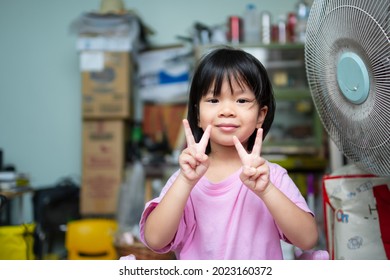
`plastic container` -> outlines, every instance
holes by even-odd
[[[260,27],[261,25],[260,20],[260,16],[254,4],[248,4],[246,7],[243,17],[244,37],[244,43],[259,43],[260,41]]]
[[[237,44],[242,42],[243,40],[242,24],[242,20],[240,17],[236,16],[230,16],[228,20],[228,30],[227,37],[229,42],[233,44]]]
[[[286,20],[284,15],[279,15],[277,23],[278,31],[278,43],[283,44],[284,44],[288,41],[287,40]]]
[[[271,32],[272,25],[271,22],[272,22],[271,17],[271,13],[267,11],[262,11],[261,14],[261,43],[266,44],[270,44],[272,39]]]
[[[295,13],[291,12],[288,15],[286,27],[287,37],[287,41],[291,43],[297,42],[295,37],[297,18]]]
[[[297,20],[295,28],[295,38],[296,42],[304,43],[306,39],[306,33],[307,21],[309,16],[310,8],[308,4],[303,0],[302,0],[297,3],[296,10],[296,16]]]

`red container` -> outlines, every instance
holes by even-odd
[[[295,30],[297,21],[296,14],[294,13],[289,13],[288,16],[286,28],[287,41],[292,43],[296,41],[295,34]]]
[[[238,43],[242,42],[243,38],[243,32],[242,20],[240,17],[236,16],[230,16],[228,22],[228,32],[227,37],[229,41],[230,42],[234,44],[234,43]]]

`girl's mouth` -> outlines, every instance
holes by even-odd
[[[238,127],[237,125],[229,124],[221,124],[216,126],[218,127],[218,128],[223,131],[227,132],[231,132],[237,129]]]

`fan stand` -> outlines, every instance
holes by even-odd
[[[342,154],[337,146],[334,142],[329,136],[328,139],[329,152],[330,164],[330,168],[331,174],[345,165],[344,160],[345,159],[343,154]]]

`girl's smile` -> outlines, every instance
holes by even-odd
[[[232,132],[236,131],[239,127],[240,126],[235,124],[229,123],[223,123],[215,125],[215,127],[219,128],[221,131],[226,132]]]

